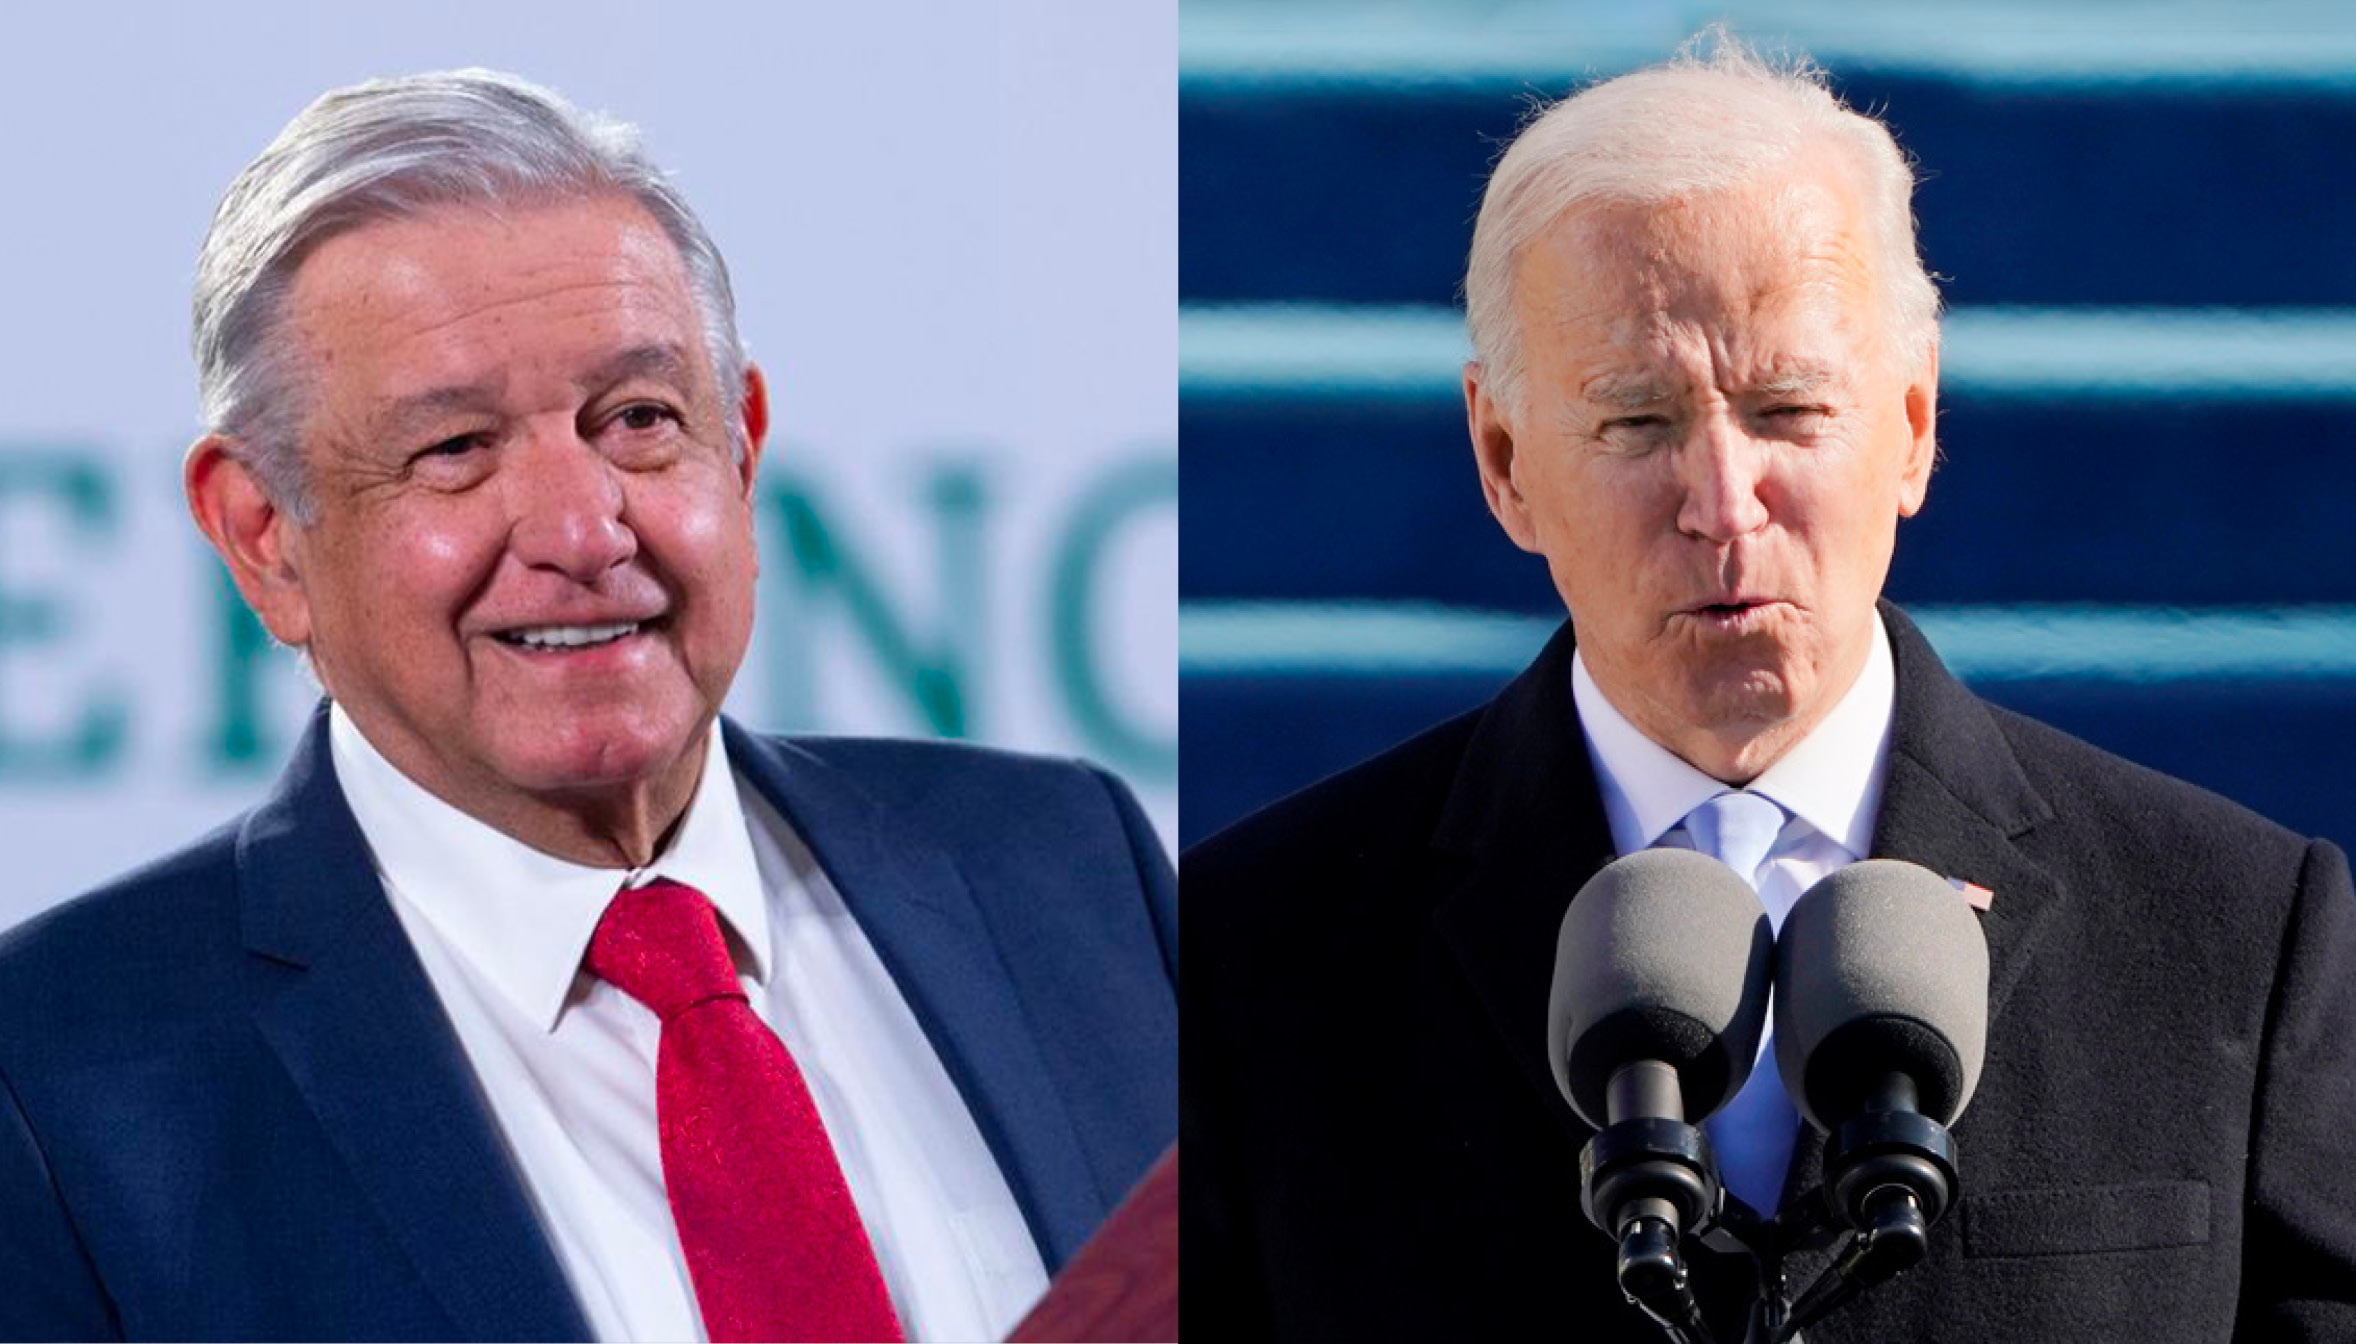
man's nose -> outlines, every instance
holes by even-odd
[[[510,549],[525,565],[558,570],[579,582],[590,582],[633,557],[637,548],[635,533],[623,518],[627,496],[621,471],[570,425],[531,429],[512,449],[504,476],[511,516]]]
[[[1765,527],[1770,515],[1761,494],[1771,448],[1743,431],[1728,415],[1703,416],[1688,441],[1676,449],[1677,469],[1682,496],[1677,526],[1686,534],[1722,544]]]

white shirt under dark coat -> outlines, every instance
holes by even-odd
[[[1887,634],[1877,611],[1866,663],[1848,690],[1823,721],[1745,788],[1770,798],[1792,814],[1759,879],[1760,894],[1777,929],[1800,895],[1824,876],[1870,854],[1874,823],[1884,785],[1895,694],[1894,667]],[[1644,735],[1613,706],[1594,681],[1581,655],[1573,654],[1573,694],[1616,851],[1623,855],[1658,846],[1695,848],[1683,820],[1696,807],[1729,788]]]
[[[600,1339],[706,1339],[662,1182],[653,1075],[660,1024],[649,1010],[581,967],[591,934],[616,890],[662,876],[698,888],[714,902],[753,1008],[785,1041],[810,1086],[909,1339],[1001,1339],[1046,1288],[1045,1268],[1011,1193],[970,1114],[895,983],[806,846],[768,802],[738,785],[715,727],[697,793],[666,851],[642,871],[587,868],[534,850],[440,801],[386,762],[338,705],[331,712],[331,749],[340,784],[374,856],[378,874],[445,1008],[592,1328]]]

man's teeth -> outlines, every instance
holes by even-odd
[[[534,648],[575,648],[606,643],[636,632],[639,627],[637,622],[604,625],[535,627],[508,632],[502,637],[511,642]]]

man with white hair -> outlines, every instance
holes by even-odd
[[[1698,849],[1733,866],[1777,922],[1819,878],[1866,857],[1905,859],[1979,893],[1991,971],[1984,1074],[1955,1131],[1961,1205],[1931,1229],[1927,1259],[1806,1330],[1809,1340],[2356,1339],[2356,1185],[2343,1130],[2356,1105],[2356,898],[2340,851],[1980,701],[1952,679],[1903,613],[1879,599],[1900,519],[1923,506],[1936,455],[1937,296],[1915,253],[1909,166],[1884,126],[1841,106],[1811,70],[1776,68],[1728,44],[1595,85],[1534,119],[1497,164],[1479,213],[1465,287],[1474,355],[1463,380],[1476,466],[1489,507],[1514,544],[1544,558],[1570,619],[1534,664],[1489,704],[1243,821],[1183,856],[1193,973],[1185,989],[1181,1136],[1189,1152],[1183,1240],[1191,1325],[1215,1338],[1662,1338],[1617,1289],[1611,1241],[1581,1214],[1580,1149],[1594,1133],[1559,1093],[1544,1032],[1559,929],[1572,894],[1613,857],[1661,846]],[[1801,1122],[1771,1053],[1707,1132],[1728,1189],[1763,1215],[1788,1206],[1820,1181],[1824,1136]],[[1754,1269],[1721,1241],[1685,1250],[1705,1318],[1719,1339],[1743,1338]]]
[[[764,739],[719,717],[751,632],[757,564],[751,499],[769,417],[763,377],[743,356],[721,254],[631,130],[508,75],[466,71],[361,84],[320,97],[235,181],[217,212],[199,263],[194,333],[208,431],[184,468],[194,518],[271,634],[304,654],[327,695],[274,796],[209,839],[26,924],[0,941],[0,1338],[900,1339],[1002,1337],[1172,1136],[1176,915],[1167,860],[1126,788],[1094,768],[942,744]]]

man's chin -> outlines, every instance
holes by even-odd
[[[1778,667],[1745,667],[1687,680],[1674,699],[1663,705],[1663,727],[1675,741],[1665,741],[1651,731],[1646,733],[1698,768],[1728,782],[1756,775],[1790,744],[1782,740],[1786,729],[1796,720],[1792,678]]]
[[[708,728],[695,730],[570,732],[531,742],[510,744],[497,763],[497,774],[518,793],[545,799],[616,794],[643,787],[658,789],[684,775],[690,779],[701,768]]]

